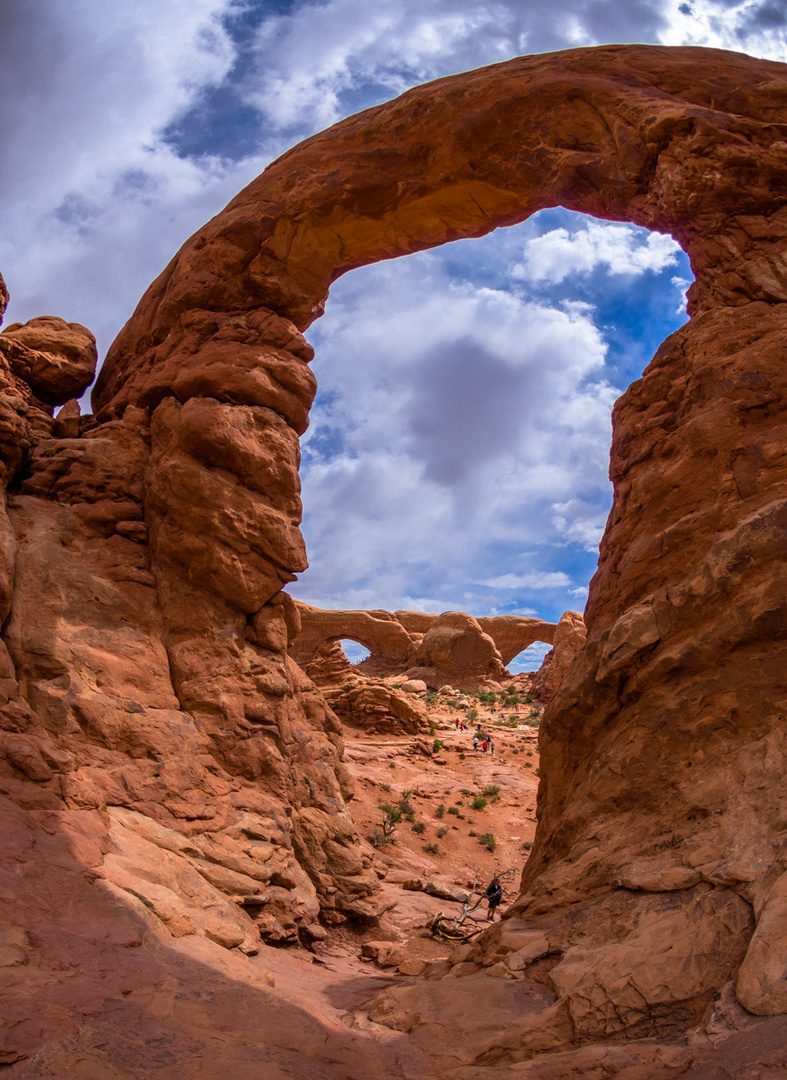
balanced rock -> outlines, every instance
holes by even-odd
[[[52,315],[32,319],[23,324],[13,323],[0,332],[0,352],[7,358],[11,371],[28,385],[39,400],[48,405],[60,405],[80,396],[93,381],[97,358],[95,338],[87,328],[77,323],[69,323]]]

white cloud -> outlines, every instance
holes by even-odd
[[[555,513],[552,519],[552,523],[559,534],[569,540],[582,545],[586,551],[596,551],[605,527],[607,515],[606,510],[595,504],[589,504],[578,497],[565,502],[554,504],[553,509]]]
[[[476,583],[491,588],[540,590],[566,588],[571,584],[570,578],[563,571],[553,572],[540,572],[536,571],[520,574],[510,573],[493,578],[482,580]]]
[[[555,500],[567,503],[581,495],[600,501],[602,517],[610,499],[607,476],[611,404],[617,392],[601,378],[607,349],[586,305],[564,310],[448,275],[447,261],[473,257],[470,246],[445,253],[425,253],[355,272],[334,285],[325,316],[308,331],[317,351],[313,366],[322,390],[304,446],[303,480],[304,530],[312,566],[291,591],[309,601],[340,607],[339,597],[377,594],[372,605],[403,606],[402,595],[430,595],[442,610],[455,607],[476,612],[530,607],[527,593],[566,589],[571,575],[544,565],[546,544],[566,539],[553,526]],[[515,248],[515,229],[503,237],[501,277],[506,280],[505,251]],[[485,590],[465,597],[462,583],[478,581],[483,566]],[[523,545],[532,550],[523,573]]]
[[[672,237],[654,233],[645,233],[634,226],[588,221],[583,227],[573,230],[562,228],[552,230],[527,242],[522,262],[513,267],[513,276],[535,282],[559,283],[572,274],[590,274],[600,270],[612,275],[637,275],[651,271],[658,272],[677,263],[680,247]]]
[[[787,11],[782,0],[667,0],[664,5],[668,23],[661,35],[662,43],[670,45],[698,45],[746,52],[752,55],[783,62],[787,59]]]

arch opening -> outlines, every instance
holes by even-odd
[[[611,408],[615,399],[641,373],[662,340],[686,321],[685,292],[693,279],[687,256],[670,236],[556,207],[542,211],[517,226],[349,272],[333,285],[325,314],[310,329],[318,391],[302,446],[303,526],[311,566],[289,590],[315,607],[464,610],[476,615],[517,614],[557,621],[566,609],[583,609],[612,495],[608,474]]]
[[[345,657],[351,665],[358,666],[371,657],[371,650],[362,644],[350,638],[336,639]]]
[[[507,667],[512,675],[536,672],[541,666],[545,657],[553,647],[552,644],[540,641],[536,641],[521,652],[508,663]]]

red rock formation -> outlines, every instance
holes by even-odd
[[[586,611],[588,637],[543,720],[539,830],[513,913],[458,963],[494,966],[496,975],[402,988],[380,998],[371,1013],[433,1059],[444,1051],[434,1031],[463,1032],[439,1068],[523,1061],[537,1054],[542,1076],[642,1065],[594,1042],[666,1036],[656,1055],[660,1071],[684,1067],[712,1039],[743,1028],[738,1044],[784,1027],[746,1027],[783,1011],[785,841],[783,704],[787,690],[785,592],[784,364],[787,210],[783,117],[787,71],[780,65],[716,51],[614,46],[521,59],[441,81],[351,118],[285,154],[186,245],[149,290],[111,351],[96,388],[97,422],[81,439],[48,441],[47,417],[6,365],[0,443],[8,479],[35,445],[24,490],[15,495],[0,545],[4,616],[10,607],[3,685],[3,782],[21,807],[34,783],[55,830],[76,816],[75,846],[85,852],[94,826],[120,889],[180,934],[205,906],[178,909],[172,884],[195,872],[214,887],[219,928],[199,932],[229,942],[224,901],[252,863],[261,874],[271,845],[292,861],[263,883],[267,900],[286,911],[297,865],[309,869],[311,893],[297,917],[310,926],[308,905],[319,892],[326,913],[371,889],[341,801],[336,723],[285,652],[296,621],[279,590],[305,563],[298,529],[297,444],[315,388],[301,331],[321,312],[331,282],[348,269],[521,221],[541,207],[559,205],[672,233],[692,260],[691,322],[671,337],[615,408],[611,471],[616,493]],[[189,841],[145,880],[148,844],[171,853],[175,834]],[[494,1017],[509,1016],[504,1035],[477,1026],[478,999]],[[19,1053],[43,1052],[53,1029],[46,1020]],[[142,835],[119,808],[172,831]],[[693,1025],[700,1026],[692,1044],[675,1042]],[[550,1065],[545,1054],[577,1050]]]
[[[431,688],[436,690],[447,684],[463,689],[474,690],[485,683],[498,682],[506,673],[500,656],[491,637],[483,632],[477,620],[464,612],[446,612],[437,618],[418,646],[404,675],[410,679],[421,679]]]
[[[301,623],[301,630],[291,644],[290,655],[304,668],[317,655],[322,645],[349,639],[357,642],[369,650],[371,664],[366,665],[365,670],[379,673],[397,673],[405,668],[415,648],[413,639],[394,614],[383,610],[332,610],[320,609],[296,601]]]
[[[24,324],[14,323],[0,333],[0,351],[6,358],[11,371],[30,387],[39,400],[48,405],[58,405],[80,396],[93,381],[97,357],[95,339],[92,333],[79,323],[68,323],[56,317],[46,316],[33,319]]]
[[[302,627],[290,646],[290,655],[304,668],[318,655],[321,645],[345,639],[355,640],[370,650],[370,656],[358,665],[358,670],[365,675],[399,674],[413,670],[413,678],[423,678],[433,689],[453,680],[456,686],[472,689],[505,676],[504,665],[535,641],[553,642],[556,625],[535,618],[518,616],[474,617],[466,613],[435,614],[409,611],[375,611],[325,610],[296,602]],[[449,622],[453,628],[448,635]]]
[[[540,701],[546,703],[552,700],[566,676],[575,657],[585,642],[587,633],[583,617],[579,612],[566,611],[561,618],[554,635],[554,647],[545,656],[541,666],[532,680],[531,693]]]
[[[386,734],[415,734],[429,732],[429,721],[425,708],[416,697],[379,679],[363,675],[347,660],[338,642],[323,644],[306,668],[306,673],[319,689],[332,709],[343,722],[371,733]]]

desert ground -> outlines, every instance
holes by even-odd
[[[541,705],[535,700],[493,712],[475,697],[464,697],[465,710],[456,707],[451,699],[430,694],[424,699],[431,726],[429,735],[369,735],[345,724],[345,759],[355,782],[355,795],[349,808],[390,907],[374,927],[347,923],[329,929],[326,939],[311,946],[315,957],[373,966],[408,976],[423,974],[427,964],[446,959],[464,935],[473,935],[488,925],[485,889],[495,874],[500,874],[504,894],[500,912],[516,897],[521,874],[535,835],[539,760],[537,742]],[[458,940],[447,940],[430,932],[429,925],[440,912],[455,931]],[[491,742],[487,750],[472,747],[478,725]]]

